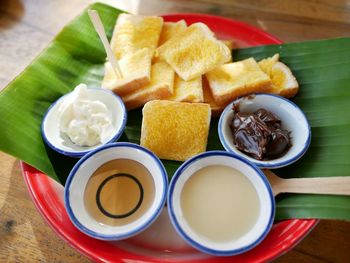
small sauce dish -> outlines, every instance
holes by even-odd
[[[97,88],[87,88],[87,95],[89,99],[98,100],[105,104],[111,115],[113,130],[105,142],[92,146],[80,146],[72,142],[68,136],[60,131],[59,124],[59,109],[61,104],[70,96],[72,96],[72,92],[65,95],[60,98],[50,106],[43,119],[41,130],[43,139],[48,146],[59,153],[70,157],[79,158],[83,156],[92,150],[104,144],[107,144],[115,141],[119,139],[123,132],[127,121],[127,111],[123,102],[119,96],[108,90]]]
[[[190,159],[180,166],[170,182],[167,203],[168,211],[172,224],[181,237],[191,246],[205,253],[217,256],[229,256],[243,253],[253,248],[263,240],[270,230],[274,220],[275,210],[275,200],[269,183],[261,170],[244,158],[225,151],[210,151],[198,155]]]
[[[120,142],[104,145],[87,154],[77,162],[70,173],[67,180],[64,193],[66,210],[73,224],[82,232],[94,238],[111,241],[125,239],[135,235],[146,229],[160,214],[165,203],[168,183],[165,169],[158,157],[148,150],[136,144]]]
[[[237,155],[245,158],[260,168],[275,169],[289,165],[295,162],[303,156],[309,147],[311,140],[311,129],[306,117],[300,108],[292,102],[280,96],[271,94],[265,94],[261,93],[240,98],[231,103],[225,108],[220,117],[218,127],[218,132],[221,143],[227,152],[231,152]],[[291,144],[290,149],[281,156],[274,159],[264,160],[258,160],[242,152],[236,148],[233,142],[233,137],[230,125],[233,119],[234,114],[232,109],[234,105],[239,105],[239,111],[246,113],[252,113],[259,109],[264,109],[274,114],[281,119],[282,128],[290,132]]]

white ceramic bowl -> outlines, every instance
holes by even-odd
[[[60,132],[59,127],[59,123],[58,110],[61,104],[68,95],[69,97],[71,93],[68,93],[60,98],[50,106],[44,117],[41,128],[43,139],[48,146],[57,152],[64,155],[77,158],[81,157],[92,150],[97,148],[102,145],[101,143],[97,145],[88,147],[84,147],[74,144],[67,135]],[[127,119],[127,112],[124,104],[120,97],[108,90],[97,88],[90,88],[86,90],[90,99],[98,100],[104,103],[110,111],[112,115],[112,124],[114,128],[114,132],[110,136],[104,144],[116,141],[123,134]]]
[[[228,152],[222,151],[210,151],[198,155],[185,162],[175,173],[170,183],[167,202],[169,215],[172,223],[177,231],[184,239],[188,244],[203,252],[217,256],[228,256],[243,253],[251,249],[260,243],[268,233],[273,223],[275,212],[275,200],[269,183],[261,170],[245,159]],[[260,201],[260,210],[257,221],[250,231],[236,240],[229,242],[214,242],[203,238],[194,231],[186,221],[183,215],[180,199],[181,192],[187,180],[198,170],[211,165],[222,165],[235,168],[248,178],[256,190]]]
[[[311,129],[306,117],[300,108],[295,104],[289,100],[277,95],[267,94],[256,94],[251,96],[239,98],[228,105],[224,110],[221,115],[218,126],[218,131],[220,140],[224,148],[228,151],[245,158],[256,165],[261,168],[274,169],[286,166],[296,161],[304,155],[310,145],[311,137]],[[240,106],[240,111],[244,112],[251,113],[261,108],[263,108],[273,113],[281,119],[283,128],[290,131],[292,147],[282,156],[276,159],[259,161],[238,150],[234,145],[231,129],[229,124],[232,122],[233,116],[232,106],[238,102]]]
[[[136,144],[121,142],[123,143],[113,143],[102,146],[89,153],[82,158],[78,162],[73,168],[68,177],[65,187],[65,205],[69,216],[74,225],[82,232],[94,238],[105,240],[119,240],[131,237],[146,229],[159,215],[163,207],[166,200],[167,186],[167,175],[164,167],[158,157],[148,150]],[[84,205],[84,192],[89,179],[96,170],[98,168],[105,163],[116,159],[128,159],[133,160],[142,164],[148,169],[154,181],[155,189],[155,196],[153,202],[148,210],[137,220],[125,225],[119,226],[112,226],[101,224],[91,217]]]

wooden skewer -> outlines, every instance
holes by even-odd
[[[350,195],[350,177],[327,177],[305,178],[282,179],[272,172],[268,170],[263,170],[272,187],[275,196],[281,193],[294,193],[317,194],[344,195]]]
[[[91,21],[102,42],[104,47],[107,54],[108,60],[109,60],[116,75],[119,79],[123,78],[123,75],[121,69],[117,60],[114,55],[110,45],[107,38],[102,22],[98,13],[96,10],[88,10],[88,13]]]

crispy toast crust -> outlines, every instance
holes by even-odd
[[[124,55],[132,53],[140,49],[145,48],[150,49],[154,51],[158,44],[159,39],[163,24],[163,18],[154,16],[139,16],[128,14],[123,13],[118,16],[111,41],[111,47],[117,59],[121,59]]]
[[[213,34],[207,26],[202,23],[194,23],[176,37],[171,39],[157,49],[156,55],[165,60],[176,72],[183,80],[189,80],[198,77],[220,65],[231,60],[231,51],[227,46],[213,36]]]
[[[177,22],[164,22],[163,26],[158,43],[158,46],[160,46],[173,37],[176,36],[184,31],[187,27],[185,20],[181,20]]]
[[[119,64],[123,74],[122,80],[116,77],[111,65],[108,61],[105,64],[105,71],[104,78],[102,82],[102,87],[108,89],[113,90],[116,94],[121,95],[129,94],[138,89],[146,85],[150,82],[151,74],[151,62],[153,54],[151,50],[144,48],[132,53],[125,55],[120,61],[119,59]]]
[[[122,97],[122,99],[125,105],[128,110],[134,109],[142,106],[148,102],[154,100],[165,99],[172,95],[168,85],[161,85],[163,86],[158,86],[156,90],[152,91],[143,90],[127,96]]]
[[[203,76],[202,79],[203,94],[204,102],[209,104],[211,108],[212,116],[217,117],[219,116],[224,109],[226,105],[227,104],[218,104],[214,99],[210,89],[209,84],[205,76]]]
[[[182,80],[176,73],[175,77],[174,86],[174,94],[167,99],[169,100],[183,102],[197,102],[195,103],[203,102],[203,100],[202,78],[198,77],[189,81],[186,81]]]
[[[169,160],[184,161],[195,155],[205,151],[209,132],[211,113],[209,105],[201,103],[192,103],[178,102],[163,100],[155,100],[145,104],[143,111],[143,116],[141,132],[141,145],[151,150],[160,158]]]
[[[257,63],[252,57],[241,61],[222,65],[207,73],[206,76],[215,101],[220,105],[225,104],[240,96],[258,92],[265,92],[269,90],[271,83],[270,77],[261,70]]]
[[[166,62],[161,61],[152,65],[151,72],[151,82],[147,85],[136,91],[132,93],[122,97],[127,109],[133,109],[141,106],[145,104],[146,102],[157,99],[163,99],[167,98],[173,94],[174,77],[175,75],[174,71],[171,68]]]
[[[146,76],[140,76],[137,78],[128,78],[120,80],[116,80],[108,82],[104,81],[102,83],[102,87],[106,89],[109,89],[116,93],[117,95],[121,96],[132,93],[134,91],[139,89],[148,84],[149,84],[150,80],[149,75],[144,75]]]

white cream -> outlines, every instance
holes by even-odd
[[[110,112],[104,103],[98,100],[93,100],[88,97],[87,88],[86,84],[79,84],[70,95],[66,97],[58,109],[59,117],[59,125],[60,131],[68,135],[72,142],[80,146],[94,146],[100,143],[105,143],[108,139],[113,131],[112,118]]]

